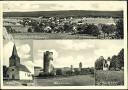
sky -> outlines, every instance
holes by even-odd
[[[34,72],[34,67],[33,58],[33,54],[32,56],[33,52],[32,53],[33,49],[33,44],[31,40],[27,41],[28,40],[16,40],[12,42],[13,41],[5,41],[4,39],[4,44],[3,48],[4,46],[3,51],[3,65],[9,66],[9,59],[12,54],[12,52],[14,44],[15,43],[18,55],[19,55],[21,64],[25,65],[33,74]]]
[[[70,65],[73,65],[76,69],[81,61],[83,63],[83,67],[94,67],[94,64],[96,60],[97,59],[101,56],[103,56],[106,60],[108,57],[112,57],[113,55],[117,55],[122,48],[123,48],[124,44],[123,45],[123,40],[34,40],[33,43],[33,57],[35,66],[43,67],[43,56],[44,52],[48,50],[53,52],[53,63],[55,68],[70,67]]]
[[[29,2],[25,1],[23,1],[19,2],[21,1],[16,2],[10,1],[12,2],[3,2],[4,4],[3,3],[3,8],[4,12],[10,12],[14,11],[18,12],[16,11],[20,12],[33,11],[48,11],[63,10],[90,10],[105,11],[114,11],[123,10],[123,7],[127,5],[124,5],[125,2],[121,1],[73,1],[75,2],[69,1],[41,1],[43,2],[37,1],[30,1],[32,2],[28,1]]]

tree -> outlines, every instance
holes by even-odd
[[[116,28],[117,32],[116,34],[117,38],[119,38],[123,39],[124,37],[124,30],[123,23],[123,19],[119,19],[116,23],[117,30]]]
[[[73,27],[71,24],[67,23],[65,23],[64,26],[64,31],[67,32],[67,33],[72,31]]]
[[[112,70],[116,70],[116,66],[117,56],[115,55],[113,55],[110,62],[110,69]]]
[[[109,34],[111,34],[115,32],[116,28],[116,26],[112,24],[113,25],[109,25]]]
[[[56,72],[57,75],[63,75],[63,73],[62,69],[57,69]]]
[[[29,27],[28,30],[28,32],[33,32],[31,27]]]
[[[108,25],[104,25],[106,24],[102,25],[102,31],[104,34],[104,39],[106,37],[105,34],[109,35],[107,34],[109,34],[109,29]]]
[[[123,68],[124,66],[124,49],[120,49],[122,50],[117,54],[119,55],[113,55],[110,63],[110,69],[116,70],[120,70],[122,66]]]
[[[4,65],[3,68],[3,77],[7,77],[7,73],[8,67]]]
[[[122,50],[118,53],[118,58],[120,63],[120,67],[119,67],[121,70],[121,67],[124,67],[124,49],[120,49]]]
[[[87,29],[87,25],[85,24],[81,24],[80,26],[79,24],[77,28],[78,32],[78,33],[82,34],[86,34]]]
[[[97,26],[93,24],[89,24],[88,26],[87,24],[86,34],[89,34],[94,36],[98,36],[100,34],[99,30]]]
[[[95,65],[95,69],[98,70],[103,70],[103,61],[105,60],[103,56],[101,56],[96,60]]]
[[[92,34],[93,36],[97,36],[97,38],[100,34],[98,27],[95,25],[92,27]]]
[[[41,30],[39,26],[37,25],[35,26],[33,26],[35,32],[41,32]]]

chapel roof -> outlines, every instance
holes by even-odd
[[[21,64],[18,66],[15,67],[19,69],[19,71],[29,72],[30,73],[29,69],[24,65]]]

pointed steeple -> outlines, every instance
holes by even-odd
[[[14,43],[12,54],[10,58],[9,59],[9,66],[19,66],[20,64],[20,57],[18,55],[15,44]]]
[[[18,56],[17,51],[15,44],[14,43],[12,54],[12,56]]]

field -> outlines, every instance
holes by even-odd
[[[44,79],[39,78],[41,79],[37,78],[35,80],[35,85],[38,86],[86,86],[95,85],[95,81],[93,80],[95,80],[93,76],[91,75],[76,75],[78,76],[75,76],[61,77],[52,78]]]
[[[103,71],[99,70],[95,72],[95,84],[101,86],[111,86],[124,85],[124,72],[122,71]]]
[[[100,16],[104,17],[108,16],[109,17],[123,17],[123,11],[99,11],[85,10],[64,10],[60,11],[40,11],[26,12],[4,12],[3,15],[5,17],[38,17],[42,16],[51,17],[57,16],[58,17],[70,17],[70,16],[74,17],[85,16],[90,17],[90,16],[94,17],[98,16],[102,17]]]
[[[33,81],[21,80],[3,80],[3,85],[6,86],[33,86],[34,84],[34,82]]]
[[[90,36],[85,34],[79,35],[80,34],[74,35],[67,34],[57,33],[55,34],[51,33],[53,34],[47,33],[13,33],[12,35],[14,39],[20,39],[18,40],[27,39],[34,39],[38,40],[43,39],[96,39],[98,38],[94,36]]]

